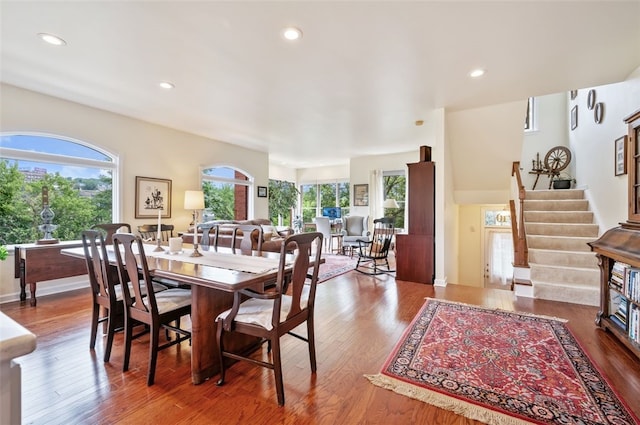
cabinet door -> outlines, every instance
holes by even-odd
[[[408,220],[409,222],[408,232],[411,234],[428,235],[433,235],[435,226],[435,196],[434,192],[435,172],[435,163],[431,162],[422,162],[418,163],[408,164],[409,174],[408,194],[409,208]]]
[[[640,110],[624,120],[628,123],[629,128],[627,152],[628,186],[629,186],[628,203],[628,221],[635,224],[640,224]]]

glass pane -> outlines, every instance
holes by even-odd
[[[235,214],[234,207],[235,203],[235,196],[234,189],[235,185],[228,183],[213,182],[205,181],[202,186],[205,197],[205,215],[207,220],[235,220]]]
[[[57,226],[52,236],[61,240],[73,240],[80,239],[82,231],[99,222],[112,222],[112,170],[65,165],[45,164],[29,161],[16,161],[0,160],[0,179],[3,185],[3,190],[0,194],[0,202],[2,209],[0,216],[0,234],[5,244],[34,242],[44,236],[37,228],[43,223],[40,214],[43,208],[42,196],[43,187],[47,187],[50,207],[54,214],[52,224]]]
[[[333,207],[337,206],[336,203],[336,184],[332,183],[326,183],[320,185],[321,202],[320,207]]]
[[[394,227],[402,229],[405,225],[404,220],[405,214],[406,192],[406,175],[394,173],[393,175],[387,175],[383,176],[384,194],[384,199],[395,199],[398,204],[399,208],[384,208],[384,215],[387,217],[392,217],[394,220]]]
[[[86,146],[66,140],[51,137],[30,135],[4,135],[0,137],[0,147],[16,149],[27,151],[60,155],[97,160],[108,162],[113,162],[110,157],[96,150]]]

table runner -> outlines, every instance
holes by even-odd
[[[191,252],[182,251],[181,253],[173,254],[166,252],[147,252],[146,255],[151,258],[158,258],[188,263],[208,266],[257,274],[264,273],[278,268],[279,260],[275,258],[269,258],[254,256],[232,254],[209,251],[203,251],[201,257],[190,257]]]

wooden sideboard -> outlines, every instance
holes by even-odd
[[[433,284],[435,272],[435,242],[434,238],[435,224],[435,163],[430,160],[430,148],[422,146],[421,151],[421,162],[408,164],[408,234],[396,234],[396,279],[423,283]]]
[[[36,299],[36,286],[37,282],[87,274],[86,261],[61,254],[60,251],[65,248],[69,248],[82,247],[82,241],[65,241],[54,244],[24,244],[15,246],[15,277],[20,279],[20,284],[21,288],[20,297],[20,301],[26,301],[26,285],[29,284],[30,288],[30,305],[35,306],[37,302]]]

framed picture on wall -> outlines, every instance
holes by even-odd
[[[368,206],[369,202],[368,195],[368,184],[354,184],[354,206]]]
[[[578,105],[575,105],[571,110],[571,116],[570,114],[571,124],[571,130],[574,130],[578,125]]]
[[[257,196],[260,197],[267,197],[267,187],[262,186],[258,186],[257,189],[258,189]]]
[[[626,161],[626,151],[627,137],[626,135],[615,140],[615,156],[614,154],[615,161],[614,168],[615,172],[615,176],[627,174]]]
[[[135,218],[158,218],[158,210],[162,210],[162,218],[171,218],[171,189],[172,181],[168,179],[164,179],[136,176],[135,191]]]

